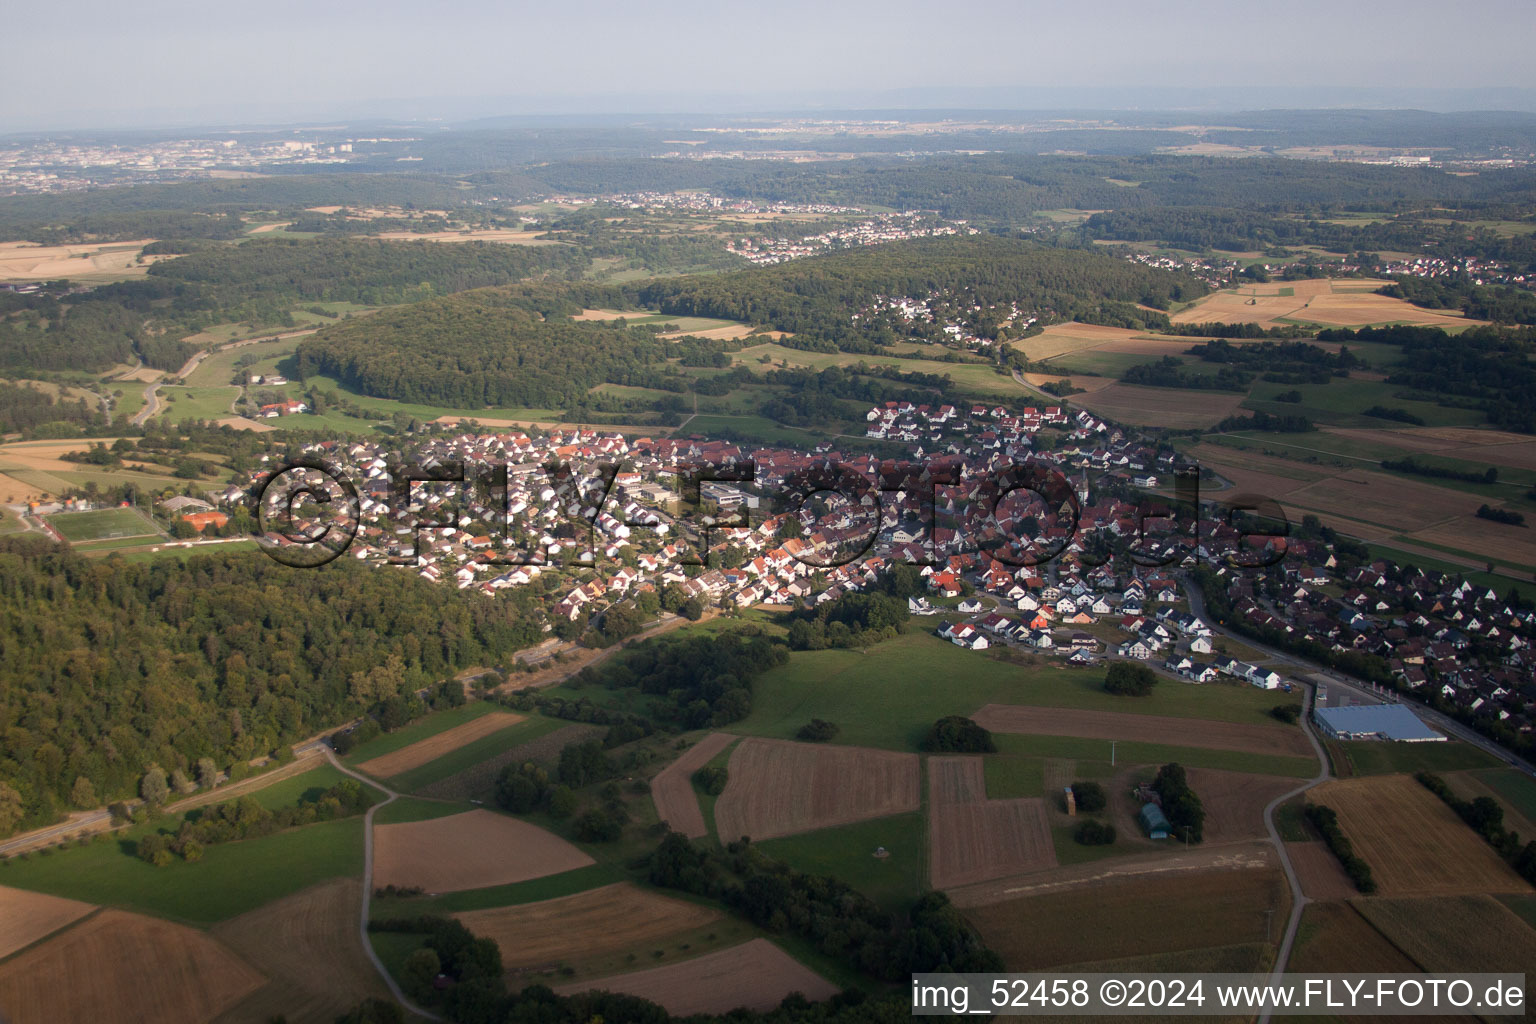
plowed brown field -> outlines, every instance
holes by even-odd
[[[724,750],[737,737],[726,733],[714,733],[705,737],[655,776],[651,783],[651,792],[660,820],[668,823],[673,830],[692,838],[707,836],[708,830],[691,783],[692,774]]]
[[[517,819],[479,809],[459,814],[422,821],[375,826],[374,886],[419,886],[430,892],[447,892],[501,885],[559,873],[595,863],[590,856],[558,836]]]
[[[1039,798],[986,800],[983,761],[978,757],[929,757],[930,879],[933,888],[944,889],[1054,867],[1057,863],[1044,799]]]
[[[660,1004],[676,1017],[698,1014],[723,1014],[740,1007],[763,1012],[774,1008],[788,995],[797,991],[813,1002],[835,995],[838,988],[765,939],[758,938],[723,951],[670,965],[557,988],[562,996],[595,989],[634,995]]]
[[[829,746],[749,737],[740,744],[730,757],[728,782],[714,809],[718,835],[733,839],[744,835],[759,840],[917,810],[920,804],[918,755],[854,747]]]

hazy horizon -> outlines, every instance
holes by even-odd
[[[1449,11],[1426,0],[1406,0],[1385,17],[1372,10],[1310,0],[1269,5],[1260,18],[1212,16],[1212,6],[1179,0],[1156,11],[1121,0],[1089,10],[991,0],[964,0],[945,9],[943,34],[926,30],[932,11],[910,2],[824,6],[795,0],[767,15],[686,0],[646,10],[587,0],[557,10],[508,8],[475,0],[423,12],[400,3],[311,5],[282,0],[252,13],[165,0],[128,7],[89,0],[67,20],[42,7],[23,7],[8,14],[9,59],[0,68],[0,132],[391,118],[457,120],[526,114],[730,113],[880,108],[1225,110],[1300,107],[1536,110],[1536,68],[1528,58],[1530,7],[1519,0],[1492,0]]]

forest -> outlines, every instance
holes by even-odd
[[[982,306],[1013,304],[1054,317],[1090,316],[1104,305],[1140,303],[1159,309],[1206,294],[1208,287],[1191,276],[1143,267],[1105,255],[1079,250],[1058,249],[987,235],[920,239],[842,252],[776,265],[707,276],[656,281],[635,288],[638,303],[671,315],[716,317],[766,325],[795,334],[789,345],[871,353],[907,338],[887,320],[874,318],[868,322],[850,321],[849,312],[866,306],[878,295],[925,296],[936,293],[962,297]]]
[[[148,764],[187,771],[204,757],[224,768],[344,721],[381,701],[434,684],[466,666],[496,662],[542,638],[535,598],[522,592],[493,599],[478,593],[441,588],[411,573],[382,571],[343,559],[321,569],[297,572],[254,553],[238,551],[134,564],[115,557],[91,559],[37,537],[0,538],[0,797],[8,787],[20,800],[0,800],[0,811],[20,807],[0,820],[0,835],[23,825],[50,823],[69,803],[77,779],[86,778],[98,801],[132,797]]]

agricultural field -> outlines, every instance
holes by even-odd
[[[965,910],[990,947],[999,953],[1010,970],[1027,971],[1062,965],[1248,943],[1278,940],[1291,902],[1283,875],[1273,864],[1263,868],[1216,869],[1162,877],[1154,875],[1098,881],[1090,888],[1074,888]]]
[[[561,725],[549,719],[533,718],[505,740],[514,744],[476,762],[469,767],[423,785],[414,786],[413,791],[424,797],[441,800],[489,799],[493,794],[496,778],[505,765],[532,762],[547,765],[555,763],[561,750],[567,745],[602,735],[603,727],[580,724]],[[499,746],[504,742],[494,734],[491,740]],[[533,738],[526,738],[531,731],[541,733]],[[535,729],[529,731],[528,725],[537,725]],[[451,760],[459,760],[457,753]]]
[[[142,250],[152,239],[102,243],[86,243],[46,246],[20,241],[0,242],[0,282],[13,283],[38,282],[65,279],[82,284],[103,284],[143,276],[150,264],[165,257],[142,257]]]
[[[1358,895],[1358,890],[1345,873],[1336,856],[1320,841],[1286,843],[1286,850],[1305,896],[1312,900],[1345,900]]]
[[[1298,787],[1297,780],[1244,773],[1189,767],[1186,774],[1190,787],[1200,798],[1205,809],[1204,841],[1207,845],[1261,838],[1267,835],[1263,817],[1264,808],[1275,798]]]
[[[1176,429],[1208,428],[1229,416],[1237,414],[1245,396],[1239,393],[1212,391],[1191,392],[1187,390],[1116,383],[1109,386],[1071,399],[1076,404],[1108,419],[1139,426],[1155,426]]]
[[[88,903],[0,886],[0,961],[93,912],[96,908]]]
[[[699,806],[692,782],[692,775],[738,738],[728,733],[713,733],[706,736],[662,770],[651,781],[651,792],[659,820],[667,822],[671,829],[693,839],[701,838],[708,834],[708,826]]]
[[[145,536],[161,536],[160,531],[150,523],[140,511],[130,508],[110,508],[84,512],[61,513],[47,517],[47,523],[68,541],[90,541]]]
[[[980,757],[929,757],[927,764],[929,779],[929,870],[932,887],[943,889],[1055,867],[1057,860],[1043,798],[988,800],[983,765]]]
[[[927,889],[925,820],[920,813],[907,813],[808,832],[794,836],[753,843],[757,848],[800,871],[837,877],[888,909],[897,911],[909,906]]]
[[[556,988],[556,993],[565,994],[598,989],[638,996],[660,1004],[675,1017],[703,1013],[722,1014],[741,1007],[764,1012],[778,1006],[785,996],[797,992],[814,1001],[827,999],[837,992],[837,987],[803,965],[767,939],[758,938],[729,949],[669,965]]]
[[[573,845],[543,829],[511,817],[480,809],[435,818],[374,826],[375,849],[374,886],[420,887],[432,893],[486,888],[559,873],[594,863],[591,857]]]
[[[1384,936],[1360,913],[1360,903],[1339,902],[1311,903],[1304,909],[1288,969],[1299,972],[1342,972],[1419,973],[1420,967]]]
[[[1470,893],[1529,892],[1531,887],[1440,799],[1409,776],[1396,775],[1328,782],[1308,793],[1308,800],[1331,807],[1338,815],[1340,827],[1353,845],[1355,851],[1370,867],[1382,896],[1455,895]]]
[[[211,845],[197,863],[178,861],[158,869],[134,855],[136,841],[150,830],[176,831],[180,817],[164,817],[88,844],[7,862],[3,879],[7,885],[197,924],[210,924],[234,917],[330,878],[360,876],[363,862],[363,830],[361,816],[316,823],[252,839]]]
[[[363,763],[377,759],[438,735],[487,714],[498,713],[497,705],[481,701],[471,701],[457,707],[433,712],[391,732],[383,733],[353,748],[342,760],[350,767],[357,768]]]
[[[163,385],[157,394],[160,403],[155,416],[174,422],[179,422],[186,419],[215,420],[230,416],[235,402],[240,398],[241,389],[231,386],[187,387],[172,385]]]
[[[266,982],[259,972],[209,935],[181,925],[115,910],[106,910],[0,965],[0,1005],[15,1024],[51,1024],[58,1021],[90,1021],[105,1024],[135,1024],[151,1020],[168,1024],[202,1024],[241,1002]]]
[[[1393,899],[1372,898],[1355,901],[1357,911],[1426,972],[1470,971],[1528,973],[1536,958],[1536,931],[1493,897],[1479,893],[1435,898]]]
[[[1349,281],[1336,288],[1332,280],[1323,279],[1253,285],[1213,292],[1170,317],[1175,324],[1206,323],[1251,323],[1266,327],[1290,324],[1313,324],[1332,327],[1353,327],[1393,324],[1409,324],[1461,328],[1479,323],[1456,312],[1424,309],[1402,300],[1359,290],[1366,283],[1378,287],[1389,282]]]
[[[497,711],[483,714],[463,723],[355,765],[358,770],[378,778],[391,778],[420,767],[464,746],[498,732],[524,720],[524,716],[505,712]]]
[[[1336,773],[1343,777],[1381,775],[1422,771],[1440,772],[1492,768],[1500,763],[1493,756],[1470,744],[1453,740],[1430,743],[1399,743],[1364,741],[1341,741],[1327,740],[1325,744],[1334,763]]]
[[[864,748],[800,743],[752,738],[741,741],[728,760],[728,782],[714,809],[717,833],[728,840],[747,835],[757,841],[916,810],[920,805],[918,756]]]
[[[292,1022],[329,1022],[367,998],[388,998],[388,991],[365,952],[357,928],[362,893],[358,879],[340,878],[317,885],[216,925],[210,934],[270,979],[220,1019],[228,1021],[266,1022],[279,1015]]]
[[[1112,740],[1125,740],[1286,756],[1306,757],[1312,751],[1300,727],[1280,724],[1270,725],[1207,721],[1125,712],[987,704],[972,716],[976,722],[992,732],[1044,736],[1066,736]]]
[[[577,962],[615,952],[648,949],[674,935],[692,931],[720,920],[723,914],[713,907],[660,894],[625,882],[540,902],[462,912],[454,916],[478,936],[493,939],[501,950],[504,967],[515,972]]]

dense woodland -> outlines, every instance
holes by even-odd
[[[318,570],[297,572],[256,554],[231,552],[143,563],[87,558],[38,538],[4,538],[0,544],[0,779],[21,795],[22,820],[0,820],[0,835],[22,824],[46,824],[69,803],[77,779],[85,777],[99,800],[134,796],[146,765],[187,769],[205,756],[225,767],[330,727],[382,701],[417,690],[470,665],[493,663],[542,638],[531,596],[505,595],[498,599],[439,587],[408,573],[378,571],[344,559]]]
[[[962,296],[984,307],[1011,303],[1060,318],[1091,317],[1109,305],[1117,313],[1138,302],[1159,309],[1206,294],[1207,286],[1191,276],[1151,269],[1098,253],[1050,248],[988,235],[923,239],[831,254],[778,265],[709,276],[658,281],[637,288],[637,301],[671,315],[717,317],[771,326],[797,335],[788,344],[829,350],[875,352],[908,336],[887,319],[851,320],[848,312],[867,306],[876,296],[946,294]]]

